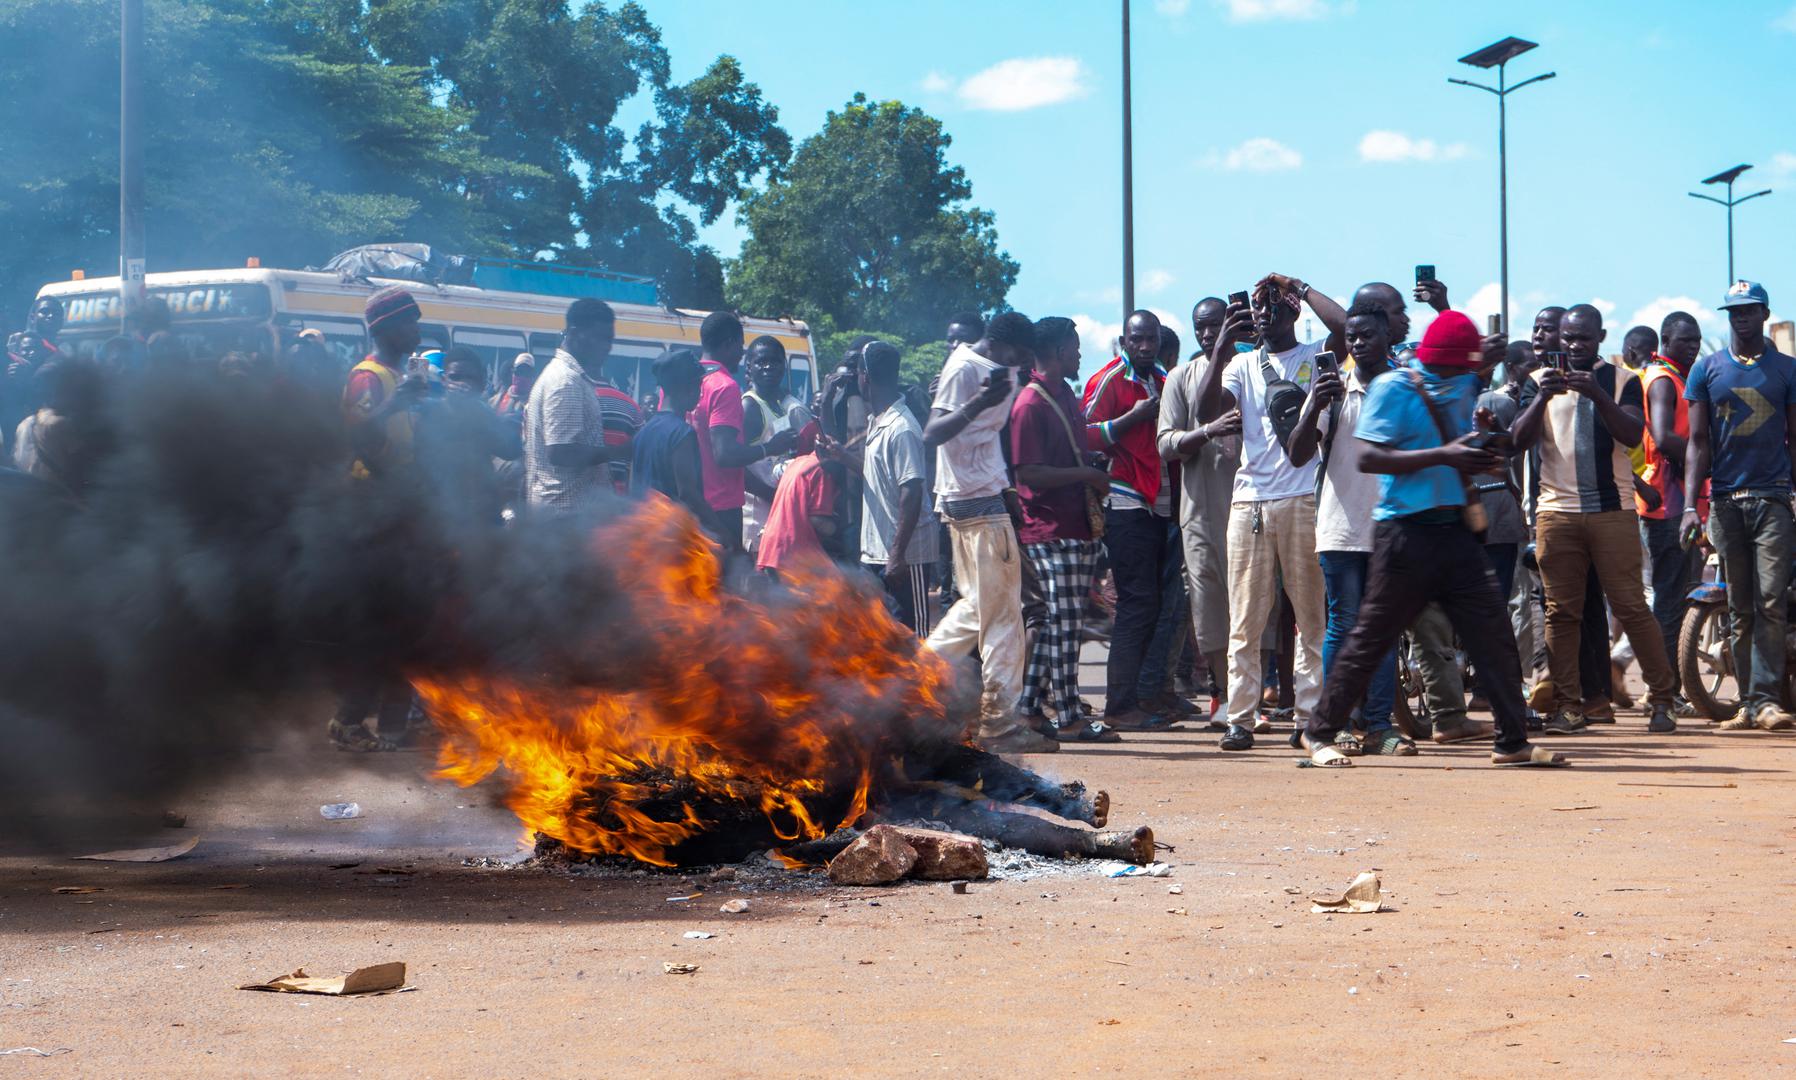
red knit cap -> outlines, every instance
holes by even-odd
[[[1418,361],[1424,365],[1452,367],[1473,370],[1480,366],[1482,359],[1482,339],[1474,323],[1464,314],[1452,309],[1439,314],[1427,329],[1416,352]]]
[[[415,299],[410,292],[399,286],[390,286],[380,290],[369,297],[365,305],[364,320],[370,332],[384,322],[396,319],[409,319],[415,321],[421,319],[421,311]]]

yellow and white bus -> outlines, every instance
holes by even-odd
[[[392,283],[407,287],[420,302],[424,347],[468,346],[485,359],[494,388],[508,384],[512,360],[524,351],[546,360],[558,345],[570,296],[371,278],[345,281],[335,273],[251,267],[147,274],[147,295],[167,302],[174,331],[196,356],[216,357],[232,351],[274,356],[304,329],[320,330],[347,370],[370,350],[361,314],[369,294]],[[607,300],[617,313],[616,342],[606,373],[612,381],[639,401],[654,389],[651,364],[667,347],[699,346],[699,328],[706,312]],[[59,346],[89,356],[121,331],[118,278],[77,278],[44,286],[38,295],[55,297],[64,304],[66,319]],[[791,392],[808,401],[815,386],[813,347],[808,327],[800,320],[744,318],[748,340],[767,333],[780,339],[789,353]]]

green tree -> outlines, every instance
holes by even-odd
[[[714,222],[756,177],[778,175],[791,150],[774,110],[729,56],[689,83],[673,84],[660,35],[639,6],[536,0],[146,0],[146,226],[151,270],[233,264],[255,254],[271,265],[313,265],[353,243],[417,238],[453,251],[524,258],[543,255],[657,276],[668,301],[687,306],[718,306],[722,300],[722,262],[696,239],[698,223]],[[0,143],[7,166],[0,174],[0,323],[16,320],[36,287],[77,267],[106,272],[117,259],[118,9],[114,0],[0,0],[0,39],[15,45],[0,68]],[[630,137],[615,122],[620,104],[641,92],[653,94],[653,118]]]
[[[946,162],[951,140],[934,117],[896,101],[870,102],[859,93],[840,111],[829,114],[821,131],[801,143],[785,176],[743,201],[737,220],[749,231],[740,256],[730,265],[729,298],[739,308],[774,315],[790,314],[839,326],[875,326],[910,341],[927,341],[941,333],[943,317],[957,309],[1001,309],[1019,266],[999,247],[992,213],[966,204],[972,190],[963,170]]]

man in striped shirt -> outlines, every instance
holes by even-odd
[[[1533,375],[1539,393],[1517,420],[1513,436],[1518,449],[1535,449],[1536,549],[1546,598],[1547,652],[1555,703],[1544,730],[1553,735],[1583,732],[1589,723],[1576,693],[1580,683],[1580,633],[1584,619],[1587,577],[1593,567],[1609,605],[1633,644],[1649,689],[1655,729],[1669,722],[1676,682],[1658,625],[1646,603],[1642,581],[1643,554],[1633,496],[1635,479],[1628,449],[1640,443],[1645,429],[1640,378],[1599,358],[1604,335],[1601,313],[1589,304],[1568,308],[1560,323],[1560,341],[1568,370],[1546,365]]]
[[[634,438],[642,425],[641,413],[629,396],[602,378],[603,364],[611,351],[615,333],[615,315],[607,303],[584,297],[573,302],[567,312],[563,343],[534,385],[524,412],[523,437],[527,496],[532,509],[560,513],[577,513],[592,507],[606,492],[627,493]]]

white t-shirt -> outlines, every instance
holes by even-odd
[[[1223,387],[1232,393],[1242,413],[1242,460],[1236,475],[1233,499],[1234,503],[1276,500],[1315,493],[1317,462],[1315,458],[1302,468],[1294,467],[1278,441],[1265,406],[1266,376],[1260,365],[1261,351],[1236,355],[1222,376]],[[1312,378],[1314,356],[1323,350],[1324,342],[1311,342],[1281,353],[1268,353],[1273,369],[1308,392]]]
[[[1368,387],[1360,381],[1358,371],[1342,373],[1345,392],[1333,425],[1335,431],[1318,500],[1316,520],[1316,550],[1371,552],[1374,526],[1373,514],[1380,497],[1380,476],[1359,471],[1359,465],[1364,445],[1355,435],[1361,410]],[[1327,438],[1329,413],[1321,415],[1323,439]],[[1321,441],[1316,454],[1321,455]]]
[[[937,448],[936,494],[943,499],[962,500],[1000,494],[1009,484],[1001,446],[1002,434],[1018,389],[1017,372],[983,358],[964,343],[955,348],[944,366],[931,412],[953,412],[982,393],[984,382],[993,372],[1002,369],[1010,374],[1010,393],[1005,400],[979,413],[960,433]]]

